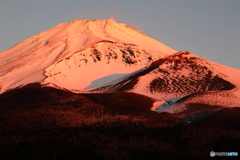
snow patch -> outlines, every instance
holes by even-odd
[[[167,107],[168,108],[179,100],[183,98],[184,97],[178,97],[174,98],[171,98],[167,100],[159,106],[156,108],[157,113],[158,112],[162,112],[166,111]]]

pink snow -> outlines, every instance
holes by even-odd
[[[106,66],[106,60],[100,61],[95,63],[89,62],[86,66],[79,62],[79,56],[84,53],[89,56],[87,51],[89,50],[100,41],[110,41],[122,44],[132,44],[138,46],[140,51],[142,52],[140,59],[144,57],[143,50],[147,51],[155,60],[167,55],[170,55],[176,52],[176,51],[129,26],[123,23],[118,23],[111,20],[95,20],[91,21],[87,20],[76,20],[69,23],[62,23],[52,28],[27,39],[7,50],[0,53],[0,94],[8,90],[31,83],[38,82],[46,85],[73,90],[82,90],[90,84],[94,80],[111,74],[126,73],[130,73],[147,65],[145,62],[139,62],[139,65],[127,65],[122,62],[121,58],[117,59],[110,64]],[[98,47],[105,55],[109,50],[104,45],[98,46]]]

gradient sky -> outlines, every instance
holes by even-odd
[[[232,67],[240,69],[240,0],[120,0],[33,0],[0,0],[0,53],[17,43],[34,35],[50,28],[62,22],[69,22],[76,19],[87,19],[91,20],[96,19],[108,19],[112,16],[118,22],[122,22],[131,25],[144,33],[178,51],[186,50],[198,56]]]

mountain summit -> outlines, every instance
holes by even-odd
[[[123,23],[118,23],[111,20],[95,20],[91,21],[87,20],[76,20],[69,23],[62,23],[52,28],[27,39],[17,44],[11,48],[5,51],[0,53],[0,94],[10,89],[16,88],[31,83],[37,82],[45,85],[72,90],[82,90],[90,85],[92,81],[114,74],[130,73],[148,65],[153,61],[176,52],[176,51],[161,43],[142,33],[130,26]]]

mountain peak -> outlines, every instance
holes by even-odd
[[[80,90],[90,85],[92,81],[113,74],[118,74],[129,73],[139,69],[151,63],[150,59],[154,61],[165,56],[170,55],[176,52],[175,50],[148,36],[140,32],[131,26],[121,23],[116,22],[112,20],[97,19],[95,20],[77,20],[67,23],[62,23],[52,28],[27,39],[21,42],[0,54],[0,94],[10,89],[36,82],[44,84],[51,84],[51,85],[72,90],[76,89]]]
[[[111,26],[115,26],[113,25],[120,27],[120,26],[123,27],[126,25],[123,23],[119,23],[112,20],[104,19],[87,20],[77,20],[79,19],[75,20],[71,22],[67,23],[71,26],[74,25],[80,25],[77,27],[85,27],[89,28],[96,27],[104,29],[107,26],[105,25]]]
[[[95,24],[95,25],[100,24],[104,24],[112,22],[116,23],[118,23],[112,20],[102,19],[88,20],[81,20],[77,19],[75,20],[74,20],[68,23],[70,24],[74,24],[81,23],[82,25],[86,25]]]

